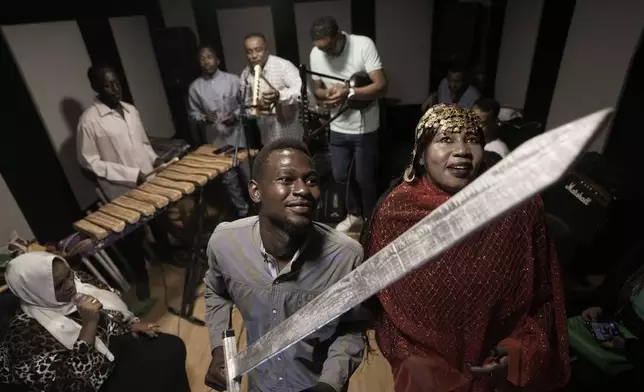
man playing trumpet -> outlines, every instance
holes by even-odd
[[[303,129],[297,117],[297,105],[301,87],[301,81],[297,67],[287,60],[271,54],[268,49],[265,36],[260,33],[251,33],[243,40],[249,65],[242,71],[241,78],[244,85],[242,89],[246,88],[245,97],[245,106],[250,107],[250,113],[257,118],[257,123],[260,130],[262,144],[266,145],[276,139],[284,137],[295,138],[301,140],[303,136]],[[260,76],[258,81],[255,77],[256,72]],[[261,69],[255,69],[258,64]]]

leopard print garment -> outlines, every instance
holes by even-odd
[[[13,384],[26,385],[30,391],[37,392],[45,391],[74,392],[97,391],[110,375],[114,365],[105,356],[83,341],[77,341],[70,351],[58,341],[42,326],[19,309],[10,323],[5,337],[0,344],[0,384]],[[103,317],[97,330],[97,337],[109,346],[110,338],[128,333],[128,329]],[[103,289],[114,290],[96,282],[90,276],[77,273],[81,280]],[[68,316],[78,323],[82,324],[80,315],[76,312]]]

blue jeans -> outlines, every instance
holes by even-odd
[[[378,198],[376,181],[377,177],[378,145],[378,138],[377,131],[364,134],[348,134],[330,131],[330,146],[332,171],[340,196],[347,195],[346,202],[346,207],[348,214],[368,218],[372,212]],[[355,171],[355,183],[352,182],[350,172],[352,160]]]

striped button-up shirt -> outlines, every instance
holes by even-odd
[[[267,80],[260,80],[259,87],[259,94],[270,91],[274,88],[279,91],[279,102],[270,115],[260,116],[257,121],[261,134],[262,144],[266,145],[276,138],[287,137],[302,139],[303,131],[298,114],[298,103],[301,93],[301,81],[298,69],[290,61],[270,54],[262,72],[263,77]],[[247,66],[241,73],[242,88],[246,91],[245,98],[246,106],[250,106],[252,102],[252,90],[254,83],[254,76],[251,67]]]
[[[278,272],[268,264],[262,250],[257,216],[218,225],[210,240],[207,251],[210,266],[205,278],[206,317],[212,348],[222,345],[222,333],[227,329],[233,304],[237,306],[243,318],[249,345],[278,325],[350,272],[362,261],[363,253],[361,246],[354,240],[327,226],[316,223],[307,244],[292,261],[290,268],[285,268]],[[363,332],[369,319],[369,313],[361,306],[352,310],[310,335],[282,353],[264,363],[248,374],[249,392],[276,392],[289,391],[298,392],[314,385],[318,382],[324,382],[340,392],[362,360],[365,343]]]

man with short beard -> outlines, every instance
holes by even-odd
[[[265,36],[261,33],[251,33],[244,38],[244,46],[248,63],[241,74],[241,80],[244,86],[248,86],[245,96],[245,106],[250,107],[252,103],[252,86],[256,85],[254,74],[254,65],[261,65],[261,79],[258,84],[259,88],[258,107],[260,114],[256,119],[261,135],[261,141],[264,146],[277,139],[288,137],[302,140],[303,134],[303,129],[297,115],[298,105],[302,85],[298,68],[288,60],[270,53]]]
[[[205,278],[206,321],[208,325],[213,357],[205,383],[218,391],[226,389],[222,335],[229,325],[232,306],[237,306],[243,318],[249,345],[257,340],[353,270],[363,260],[363,251],[358,243],[344,234],[311,220],[321,193],[308,149],[299,141],[291,139],[278,139],[265,146],[256,157],[249,186],[249,192],[253,201],[259,205],[259,215],[219,225],[208,243],[209,269]],[[280,391],[339,392],[346,386],[351,375],[361,363],[365,344],[364,333],[369,317],[364,308],[358,306],[280,354],[267,361],[248,374],[249,391],[258,392]]]

